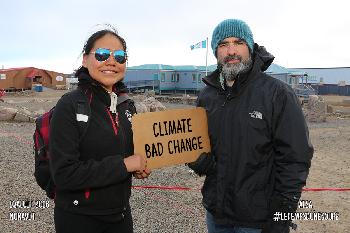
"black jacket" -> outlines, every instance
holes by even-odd
[[[270,206],[275,196],[280,196],[299,199],[302,188],[305,184],[313,152],[313,148],[309,140],[308,129],[298,100],[292,89],[286,84],[263,73],[273,61],[274,57],[263,48],[255,44],[253,63],[251,70],[239,76],[232,88],[227,88],[223,90],[219,82],[219,69],[203,79],[207,86],[199,94],[197,105],[205,108],[208,116],[209,133],[212,149],[212,154],[215,158],[216,164],[215,172],[207,175],[202,190],[204,207],[214,215],[215,222],[219,224],[229,224],[246,227],[263,228],[271,211]]]
[[[133,154],[132,132],[130,118],[136,111],[131,99],[117,106],[117,115],[109,112],[110,96],[101,86],[86,73],[80,73],[79,78],[79,87],[86,91],[87,96],[90,100],[91,114],[86,132],[81,139],[77,123],[75,107],[77,100],[72,98],[69,93],[63,96],[58,102],[51,120],[50,139],[51,171],[56,187],[56,195],[55,202],[56,206],[71,212],[89,215],[114,215],[113,219],[118,219],[128,207],[131,190],[131,174],[127,172],[123,159]],[[115,85],[114,92],[120,95],[125,89],[123,84],[120,82]]]

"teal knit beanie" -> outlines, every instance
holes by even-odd
[[[217,25],[213,32],[212,36],[211,45],[214,54],[216,57],[216,52],[219,42],[229,37],[234,37],[242,39],[246,42],[249,48],[251,53],[253,53],[254,43],[253,35],[249,27],[244,21],[237,19],[226,19]]]

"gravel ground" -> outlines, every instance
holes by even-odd
[[[34,164],[31,139],[34,128],[34,123],[14,123],[0,122],[0,143],[1,153],[0,168],[3,173],[0,183],[0,204],[1,208],[0,217],[0,233],[25,232],[54,232],[53,219],[53,213],[54,203],[46,197],[41,189],[36,185],[33,174],[34,170]],[[134,185],[139,186],[143,185],[191,187],[195,190],[176,191],[172,190],[142,189],[133,189],[131,200],[132,209],[134,220],[135,232],[205,232],[204,217],[204,210],[201,204],[201,196],[199,189],[203,181],[203,178],[194,178],[185,166],[181,165],[174,167],[161,169],[153,171],[151,178],[145,181],[139,180],[134,180]],[[28,201],[39,201],[48,202],[49,207],[43,206],[43,208],[13,208],[14,201]],[[35,219],[18,221],[10,220],[12,213],[20,213],[22,212],[35,214]]]
[[[34,130],[34,123],[20,123],[0,122],[0,170],[3,174],[0,181],[0,233],[26,232],[33,233],[41,232],[46,233],[54,232],[53,219],[53,213],[54,203],[48,199],[36,184],[33,176],[34,166],[32,147],[32,134]],[[134,185],[174,186],[189,187],[193,190],[132,189],[131,202],[135,232],[206,232],[205,221],[205,213],[201,203],[201,195],[199,190],[203,182],[203,178],[193,176],[184,165],[154,170],[150,178],[146,180],[134,180]],[[306,188],[320,188],[325,187],[350,188],[350,119],[329,118],[326,123],[309,124],[311,140],[315,148],[315,153]],[[350,232],[350,192],[303,192],[302,199],[312,201],[313,209],[299,209],[298,212],[338,212],[339,220],[335,221],[297,221],[299,233]],[[6,101],[11,100],[18,106],[24,106],[32,111],[42,108],[46,110],[56,103],[57,98],[50,96],[46,98],[35,96],[5,97]],[[42,201],[43,206],[24,208],[13,208],[16,201],[28,201]],[[35,213],[34,220],[10,220],[16,216],[12,213],[22,213]],[[174,104],[167,107],[177,108],[182,106]]]

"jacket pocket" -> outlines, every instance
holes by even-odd
[[[249,118],[248,121],[248,127],[251,132],[257,135],[266,136],[264,137],[269,137],[271,132],[269,129],[266,121],[262,119],[256,118]]]
[[[267,124],[264,120],[252,118],[248,120],[247,129],[247,137],[249,140],[248,150],[252,160],[250,162],[255,166],[262,166],[261,162],[262,163],[266,163],[269,158],[269,154],[271,154],[273,144],[272,141],[272,136],[271,136],[269,128]]]
[[[263,221],[267,218],[268,212],[268,200],[266,194],[264,190],[254,190],[254,192],[251,197],[252,197],[251,202],[250,201],[251,205],[249,207],[251,211],[252,215],[251,217],[256,221]]]

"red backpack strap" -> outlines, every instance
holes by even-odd
[[[50,120],[52,116],[53,111],[53,107],[51,110],[43,114],[42,118],[41,119],[40,133],[44,141],[45,146],[48,146],[49,142],[49,136],[50,124]]]

